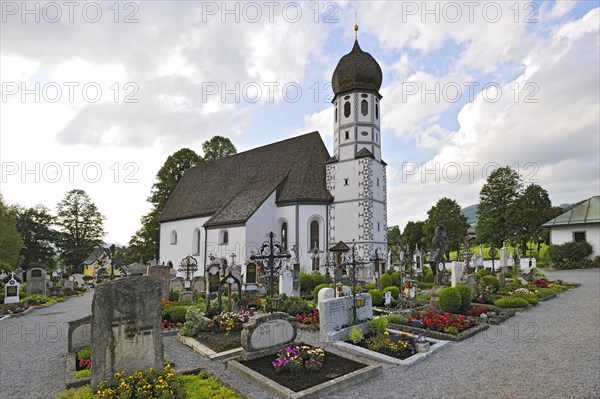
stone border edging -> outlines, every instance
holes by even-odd
[[[71,388],[76,388],[87,385],[91,384],[91,377],[75,378],[76,362],[76,353],[67,353],[66,358],[66,381],[65,386],[67,390]]]
[[[250,381],[264,390],[272,393],[284,399],[298,399],[321,398],[325,396],[339,392],[339,391],[363,382],[382,373],[382,368],[381,364],[372,364],[355,358],[332,348],[328,348],[325,350],[339,356],[353,360],[365,365],[365,367],[334,379],[306,389],[302,391],[296,392],[273,381],[243,365],[236,360],[229,360],[225,366],[227,370],[232,370]]]
[[[404,360],[383,354],[342,341],[338,341],[332,344],[343,351],[352,353],[363,356],[375,361],[392,364],[399,366],[408,367],[432,355],[432,353],[436,352],[444,348],[450,341],[437,339],[428,337],[428,340],[435,342],[435,345],[431,346],[428,352],[419,352]],[[405,332],[398,330],[388,329],[388,331],[399,334]]]
[[[187,346],[191,348],[202,356],[210,359],[211,360],[227,360],[240,355],[244,351],[241,347],[221,352],[216,352],[213,350],[202,344],[195,339],[191,337],[185,337],[180,332],[177,336],[178,341]]]

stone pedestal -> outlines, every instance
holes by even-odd
[[[434,309],[440,310],[439,301],[439,295],[442,290],[445,287],[435,287],[431,293],[430,303],[430,307]]]
[[[462,262],[454,261],[456,262],[452,262],[451,267],[451,287],[455,287],[462,278],[463,276],[463,264]]]
[[[160,284],[161,298],[162,300],[166,301],[169,299],[170,277],[170,272],[171,268],[167,266],[147,266],[147,275],[158,280]]]

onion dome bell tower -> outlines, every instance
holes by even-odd
[[[340,241],[350,245],[355,238],[360,256],[375,258],[377,249],[380,257],[387,258],[387,224],[386,163],[381,160],[381,136],[380,132],[381,102],[382,97],[379,92],[383,77],[381,68],[372,55],[362,50],[357,39],[358,26],[354,25],[355,40],[351,51],[342,57],[335,69],[332,78],[334,117],[334,155],[327,166],[327,186],[335,201],[329,205],[329,247]],[[380,271],[378,266],[371,271]]]

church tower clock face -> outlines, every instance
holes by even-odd
[[[341,58],[332,76],[333,102],[334,154],[327,166],[326,176],[327,188],[334,197],[333,203],[328,206],[329,238],[329,247],[340,241],[350,244],[355,238],[360,256],[373,260],[377,249],[381,253],[387,253],[387,209],[386,164],[381,158],[381,103],[382,97],[379,91],[383,78],[382,71],[376,60],[368,53],[360,49],[357,34],[353,46],[350,52]],[[355,24],[355,32],[359,29]]]

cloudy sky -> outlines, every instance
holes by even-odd
[[[361,47],[375,57],[383,68],[382,131],[383,158],[388,164],[388,224],[404,226],[407,221],[425,219],[427,210],[443,195],[457,200],[462,207],[476,203],[483,181],[495,167],[509,165],[520,172],[525,183],[538,183],[548,190],[554,205],[582,200],[600,193],[599,1],[489,2],[202,2],[198,1],[88,2],[15,2],[1,1],[0,64],[0,136],[1,192],[7,202],[30,206],[41,203],[53,210],[69,189],[82,188],[88,192],[106,218],[107,241],[126,244],[139,225],[139,218],[150,209],[146,201],[156,173],[168,155],[185,146],[201,153],[201,143],[216,134],[229,137],[241,151],[318,129],[331,152],[332,142],[331,75],[339,59],[352,48],[356,13]]]

